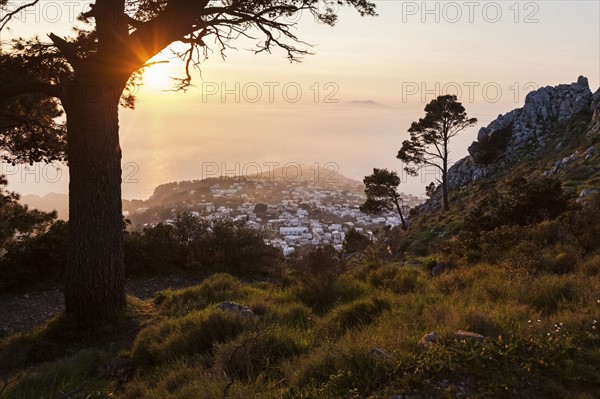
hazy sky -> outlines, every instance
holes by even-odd
[[[299,64],[289,64],[282,52],[256,55],[247,50],[253,43],[248,40],[237,44],[238,50],[229,51],[225,62],[215,53],[202,66],[202,77],[196,72],[195,88],[184,94],[160,92],[169,86],[164,75],[178,75],[181,69],[177,61],[155,66],[148,74],[147,86],[141,89],[136,111],[123,110],[120,120],[124,175],[123,193],[125,198],[147,198],[156,185],[170,181],[202,178],[219,169],[254,172],[257,164],[266,170],[275,163],[336,164],[342,174],[359,180],[376,166],[401,171],[402,165],[395,157],[411,122],[422,116],[425,104],[439,94],[458,94],[469,114],[480,119],[477,126],[465,132],[452,143],[452,157],[455,162],[466,154],[466,148],[476,137],[477,130],[501,114],[521,106],[527,92],[537,87],[574,82],[579,75],[588,76],[592,92],[600,85],[600,1],[497,1],[449,2],[376,1],[379,17],[363,19],[350,9],[340,9],[340,22],[333,28],[315,24],[310,15],[300,16],[297,34],[311,45],[314,53]],[[86,2],[42,0],[42,5],[13,25],[15,35],[68,33],[70,13],[85,10]],[[68,192],[68,172],[64,165],[59,173],[47,166],[36,165],[29,170],[11,168],[3,163],[1,173],[9,174],[10,188],[22,193]],[[417,194],[424,193],[425,180],[411,179],[400,190]],[[357,106],[344,103],[370,99],[386,107]]]

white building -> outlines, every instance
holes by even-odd
[[[308,232],[308,228],[303,226],[295,226],[293,227],[280,227],[279,231],[282,236],[300,236],[304,233]]]

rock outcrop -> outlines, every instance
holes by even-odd
[[[593,95],[592,106],[593,112],[592,120],[589,127],[587,135],[589,139],[600,135],[600,89]]]
[[[485,127],[480,129],[477,139],[468,149],[469,155],[455,163],[449,170],[449,189],[458,188],[487,176],[515,161],[525,152],[529,153],[543,147],[547,142],[548,134],[558,127],[571,121],[579,115],[593,113],[592,119],[588,135],[600,134],[600,89],[593,95],[590,89],[587,78],[580,76],[576,82],[571,84],[564,84],[554,87],[548,86],[529,93],[526,98],[524,106],[502,115]]]

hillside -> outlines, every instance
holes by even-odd
[[[585,77],[579,77],[577,82],[551,87],[544,87],[528,94],[522,107],[501,115],[487,126],[480,129],[477,140],[468,147],[469,155],[455,163],[449,170],[449,186],[455,199],[456,210],[465,211],[465,205],[473,203],[511,178],[518,175],[530,178],[552,177],[562,181],[566,190],[572,195],[579,195],[585,190],[594,190],[600,188],[600,88],[593,94]],[[420,209],[426,213],[439,209],[439,189],[436,198],[428,201]]]
[[[170,399],[195,398],[322,399],[555,398],[592,399],[600,392],[600,241],[600,90],[593,95],[583,77],[573,84],[543,88],[528,95],[524,106],[501,116],[482,130],[469,155],[452,167],[451,211],[441,212],[439,193],[412,211],[410,229],[384,228],[370,240],[360,234],[347,235],[341,255],[329,246],[312,247],[287,258],[252,257],[258,242],[208,226],[208,231],[223,234],[212,245],[218,250],[212,264],[185,262],[185,273],[204,278],[199,284],[184,289],[161,291],[150,299],[128,296],[128,308],[113,324],[82,332],[61,314],[37,330],[0,338],[0,398],[69,398]],[[158,188],[152,200],[172,204],[193,195],[236,194],[240,179],[174,183]],[[130,238],[148,239],[149,258],[162,267],[162,263],[191,251],[206,252],[186,233],[173,244],[167,243],[162,226],[146,230],[152,234],[130,233]],[[242,260],[261,259],[243,267],[214,270],[230,254]],[[259,276],[248,272],[271,262],[272,267]],[[308,190],[307,182],[297,182],[289,192]],[[204,237],[188,218],[189,230]],[[279,192],[288,190],[272,182]]]
[[[600,159],[600,150],[597,146],[600,139],[600,88],[592,95],[586,77],[581,77],[574,83],[542,88],[528,94],[523,107],[502,115],[479,131],[477,139],[468,149],[470,155],[455,164],[449,174],[452,188],[459,188],[488,177],[492,177],[507,173],[514,173],[515,168],[524,167],[523,173],[539,173],[539,176],[555,176],[569,184],[572,189],[584,189],[591,185],[597,184],[600,171],[597,167]],[[579,166],[576,176],[579,181],[572,181],[568,178],[573,175],[570,171]]]
[[[285,253],[290,253],[300,247],[331,244],[341,250],[346,234],[353,229],[370,236],[376,230],[400,224],[399,217],[394,210],[376,216],[362,213],[359,208],[365,200],[363,183],[344,177],[332,164],[318,167],[290,163],[284,168],[273,168],[261,174],[215,177],[202,180],[169,183],[157,187],[151,197],[145,201],[124,201],[125,216],[131,221],[130,230],[136,231],[162,223],[172,224],[179,214],[188,213],[208,219],[221,218],[246,221],[248,225],[262,232],[270,245],[280,249]],[[405,207],[414,207],[422,202],[421,198],[403,194]],[[281,233],[295,229],[297,234]]]
[[[317,166],[291,163],[285,167],[267,168],[259,174],[254,173],[246,176],[226,176],[212,177],[199,180],[172,182],[159,185],[148,199],[123,200],[123,211],[132,224],[132,229],[139,229],[146,225],[164,222],[173,218],[180,212],[195,212],[207,216],[213,213],[213,210],[223,206],[232,210],[233,217],[251,213],[257,203],[278,207],[281,202],[286,200],[302,202],[302,198],[295,198],[290,193],[299,188],[309,188],[313,192],[320,192],[326,195],[332,205],[340,207],[345,202],[356,208],[364,201],[364,188],[363,183],[344,176],[334,164]],[[59,219],[68,220],[68,195],[54,193],[50,193],[44,196],[32,195],[23,195],[20,201],[31,208],[48,212],[56,210]],[[413,207],[421,203],[423,199],[416,196],[403,194],[406,206]],[[342,217],[334,215],[325,215],[322,219],[338,222],[356,221],[355,217]],[[382,222],[377,222],[373,225],[384,225],[385,217]],[[365,226],[371,226],[369,216]],[[247,207],[242,207],[242,211],[237,210],[245,203]],[[304,197],[305,203],[312,197]]]
[[[237,182],[264,183],[275,185],[282,190],[295,184],[310,184],[325,187],[332,187],[354,191],[363,191],[362,183],[346,177],[334,167],[326,168],[322,166],[317,167],[301,164],[291,163],[286,167],[273,167],[261,169],[260,173],[253,173],[242,176],[234,176],[226,175],[215,177],[210,177],[200,180],[173,182],[157,186],[149,199],[144,203],[148,206],[166,206],[181,203],[183,198],[200,198],[204,195],[209,194],[211,186],[220,185],[227,186]],[[248,167],[250,172],[256,169]]]
[[[44,196],[33,195],[33,194],[20,196],[20,202],[27,205],[31,208],[40,210],[46,212],[51,212],[55,210],[57,211],[57,215],[59,219],[68,220],[68,216],[69,212],[68,207],[68,195],[55,193],[50,193]]]

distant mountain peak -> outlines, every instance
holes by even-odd
[[[51,192],[43,196],[33,194],[23,195],[21,197],[20,202],[32,208],[40,210],[40,211],[49,212],[56,210],[59,219],[68,220],[68,211],[69,207],[68,200],[68,195],[59,193]]]
[[[365,100],[356,100],[343,103],[342,104],[343,106],[348,107],[375,108],[390,108],[390,107],[369,99]]]

